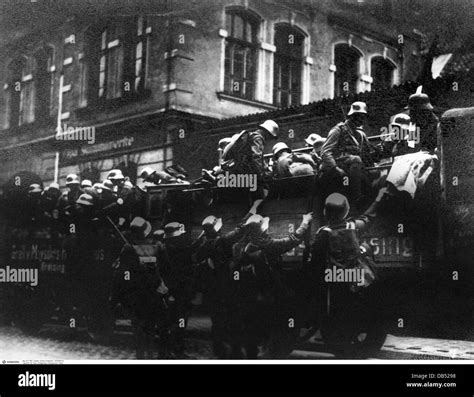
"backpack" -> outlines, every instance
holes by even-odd
[[[345,222],[346,227],[342,228],[332,229],[328,226],[323,227],[317,232],[325,231],[328,235],[328,241],[326,259],[326,268],[333,268],[333,266],[339,269],[353,269],[362,270],[363,280],[362,284],[352,283],[349,289],[353,292],[357,292],[372,285],[377,277],[376,272],[375,262],[369,246],[364,244],[360,245],[359,238],[353,222]]]
[[[328,226],[323,227],[317,232],[324,231],[328,234],[327,265],[329,267],[335,266],[338,268],[352,268],[356,266],[360,255],[359,241],[356,229],[351,228],[351,223],[347,222],[345,228],[332,229]]]

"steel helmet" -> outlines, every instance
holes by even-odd
[[[326,198],[324,211],[325,215],[331,214],[340,219],[345,219],[349,212],[350,206],[348,200],[345,196],[339,193],[332,193]]]
[[[286,143],[282,142],[278,142],[273,146],[272,151],[273,155],[275,156],[281,152],[286,150],[287,151],[291,153],[291,150]]]
[[[131,221],[130,225],[130,229],[133,231],[138,231],[143,237],[147,237],[150,233],[152,229],[151,223],[145,220],[144,218],[140,217],[136,217]]]
[[[66,178],[66,185],[79,184],[80,184],[79,177],[75,174],[68,174]]]
[[[390,124],[392,125],[396,125],[401,127],[409,125],[411,120],[410,116],[404,113],[399,113],[394,116]]]
[[[230,137],[226,137],[221,139],[220,139],[218,143],[218,149],[224,150],[224,149],[232,140],[232,138]]]
[[[352,103],[351,107],[347,115],[349,116],[353,114],[358,113],[367,114],[367,107],[366,103],[359,101],[355,101],[357,102]]]
[[[259,126],[269,132],[272,136],[277,137],[278,135],[279,127],[277,123],[275,121],[271,120],[266,120],[266,121],[259,125]]]
[[[316,133],[311,133],[305,140],[305,141],[309,146],[313,146],[313,147],[321,145],[326,141],[326,138],[321,137],[320,135]]]
[[[161,240],[164,236],[165,233],[163,229],[158,229],[153,232],[153,237]]]
[[[430,100],[427,94],[423,93],[422,92],[422,86],[419,86],[414,94],[410,95],[406,109],[415,110],[423,109],[426,110],[432,110],[433,106],[431,105]]]
[[[93,197],[90,194],[84,193],[80,195],[80,196],[76,201],[77,204],[80,204],[86,206],[92,206],[94,205],[94,201]]]
[[[209,226],[213,228],[215,232],[219,232],[222,226],[222,219],[220,218],[218,218],[212,215],[210,215],[203,220],[202,224],[203,228],[207,226]]]
[[[184,225],[178,222],[172,222],[165,225],[164,230],[165,233],[164,238],[165,239],[181,236],[182,234],[186,233]]]
[[[31,184],[29,187],[28,193],[30,194],[37,193],[41,193],[42,191],[41,186],[38,184]]]
[[[150,176],[156,172],[155,170],[154,170],[150,167],[145,167],[142,171],[140,175],[140,176],[142,179],[146,179],[150,177]]]
[[[109,180],[104,180],[101,185],[101,188],[104,190],[112,191],[114,190],[114,186],[112,182]]]
[[[99,193],[101,193],[103,188],[103,185],[100,183],[94,183],[92,187],[94,189]]]
[[[81,187],[92,187],[92,182],[89,180],[88,179],[84,179],[81,183]]]
[[[110,171],[107,176],[107,179],[112,180],[121,180],[125,179],[123,174],[121,170],[117,169],[114,169]]]
[[[244,225],[246,226],[253,227],[259,227],[260,231],[264,232],[268,230],[270,218],[268,217],[264,217],[258,214],[254,214],[248,218]]]
[[[60,188],[58,183],[54,182],[52,183],[48,186],[48,190],[51,190],[52,189],[60,191]]]

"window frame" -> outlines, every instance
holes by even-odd
[[[371,86],[371,90],[379,90],[390,89],[394,84],[394,77],[397,67],[394,62],[387,58],[382,55],[375,55],[370,58],[370,73],[372,80]],[[374,75],[374,62],[381,61],[391,68],[388,86],[383,86],[376,84],[376,79]]]
[[[256,101],[257,91],[258,61],[258,54],[259,44],[258,39],[261,20],[250,12],[238,9],[230,9],[225,12],[227,35],[225,39],[224,60],[224,92],[225,94],[252,101]],[[252,26],[251,41],[245,40],[234,35],[236,17],[240,18],[243,22],[243,37],[247,38],[249,26]],[[236,76],[235,71],[236,57],[235,59],[236,50],[245,53],[242,68],[243,73],[242,77]],[[248,61],[249,57],[251,60],[251,78],[247,76],[249,66]],[[240,83],[242,87],[237,91],[233,89],[235,83]],[[230,30],[227,24],[230,17]],[[250,84],[251,92],[247,91]]]
[[[273,86],[272,99],[274,106],[283,107],[297,106],[301,104],[303,91],[303,75],[305,46],[307,37],[300,29],[284,23],[275,25],[274,32],[274,43],[275,47],[273,67]],[[301,40],[299,57],[297,56],[283,52],[277,41],[278,30],[282,30],[285,29],[284,33],[293,34]],[[290,74],[288,78],[289,89],[283,89],[281,85],[281,69],[277,70],[278,66],[281,66],[283,62],[287,62],[290,68]],[[293,81],[291,73],[293,65],[295,70],[296,68],[295,75],[297,73],[298,90],[294,90],[292,86]],[[287,97],[285,106],[282,105],[282,94],[286,92]],[[296,103],[293,103],[292,97],[296,94],[297,99]],[[280,80],[278,88],[276,87],[276,83],[277,79]]]
[[[338,97],[357,94],[359,90],[359,83],[361,76],[361,59],[363,59],[363,53],[359,49],[352,45],[345,43],[338,43],[334,45],[334,65],[336,66],[336,70],[334,76],[334,97]],[[342,88],[340,93],[339,90],[339,84],[348,80],[346,79],[339,81],[341,74],[341,69],[339,64],[338,66],[338,48],[342,48],[343,46],[347,52],[351,52],[355,55],[358,55],[354,59],[356,67],[356,70],[352,78],[348,82],[354,87],[345,92]]]

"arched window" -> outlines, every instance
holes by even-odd
[[[226,15],[226,28],[229,36],[226,38],[225,55],[225,89],[226,93],[248,99],[255,99],[255,92],[257,61],[257,43],[258,21],[253,15],[243,11],[228,11]]]
[[[380,56],[378,56],[371,59],[371,76],[373,80],[372,85],[372,90],[389,89],[393,84],[393,77],[395,66],[389,61]]]
[[[340,96],[344,96],[350,94],[355,94],[357,91],[357,85],[359,78],[359,64],[361,56],[360,52],[346,44],[340,44],[335,46],[335,64],[336,68],[335,77],[335,97]]]
[[[53,66],[54,54],[53,48],[49,47],[44,47],[35,53],[36,66],[35,75],[36,84],[35,105],[35,119],[42,123],[46,123],[49,118],[49,114],[52,100],[54,79],[51,70],[51,66]]]
[[[273,98],[274,104],[280,107],[286,107],[300,104],[301,92],[302,64],[304,40],[304,36],[295,29],[288,25],[278,25],[275,30],[275,37],[274,42],[276,47],[276,51],[274,61],[274,75]]]

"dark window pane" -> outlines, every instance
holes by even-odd
[[[335,94],[336,96],[352,94],[356,92],[358,77],[359,79],[359,64],[360,54],[355,50],[347,45],[337,45],[335,51],[335,64],[336,68],[335,79]]]
[[[373,90],[383,89],[387,89],[391,87],[392,83],[392,79],[394,67],[390,62],[386,60],[381,57],[374,57],[371,62],[371,69],[373,81],[372,86]]]
[[[229,35],[231,35],[233,34],[232,29],[232,14],[227,13],[226,16],[226,29]]]
[[[301,72],[303,52],[304,37],[295,29],[290,26],[282,25],[276,28],[274,41],[276,46],[276,51],[274,63],[274,90],[279,91],[274,93],[274,100],[277,105],[283,107],[299,104],[301,79]]]
[[[236,38],[243,40],[244,40],[244,22],[242,18],[238,15],[234,15],[234,28],[233,37]]]

